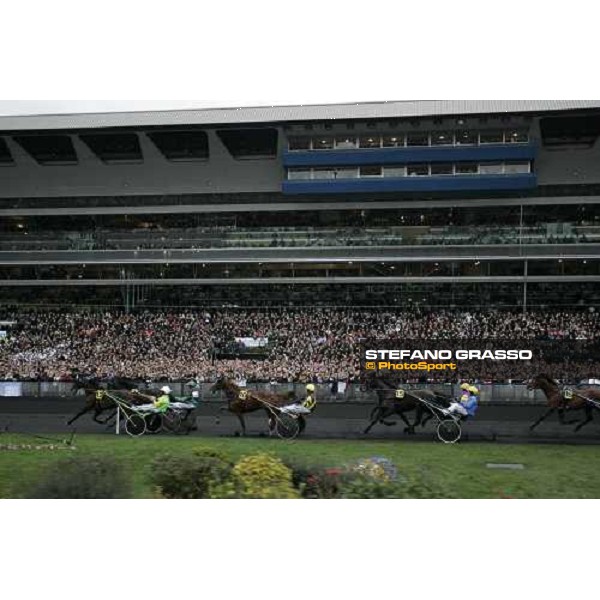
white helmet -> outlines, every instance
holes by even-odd
[[[166,393],[164,394],[169,394],[172,392],[171,388],[167,385],[166,385],[162,387],[161,386],[160,391]]]

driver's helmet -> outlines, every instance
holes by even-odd
[[[315,391],[315,387],[314,384],[310,383],[306,385],[306,391],[309,392],[313,392]]]
[[[170,387],[166,385],[162,387],[161,386],[160,391],[166,394],[170,394],[172,391]]]
[[[471,387],[470,384],[465,382],[466,383],[461,384],[460,389],[462,390],[469,391]]]
[[[472,385],[471,384],[468,388],[468,391],[473,394],[477,395],[479,394],[479,390],[476,386]]]

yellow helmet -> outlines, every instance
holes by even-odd
[[[471,385],[465,382],[466,383],[461,384],[460,389],[465,390],[470,390]]]
[[[315,391],[315,387],[314,384],[310,383],[306,385],[306,390],[309,392],[313,392]]]
[[[472,385],[468,387],[468,389],[471,393],[475,394],[479,394],[479,389],[476,387]]]

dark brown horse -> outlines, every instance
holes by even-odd
[[[241,427],[241,434],[246,436],[246,430],[245,421],[243,415],[247,413],[254,412],[258,410],[265,410],[268,418],[269,428],[269,432],[273,432],[275,425],[275,418],[273,410],[294,402],[294,393],[290,392],[286,394],[278,394],[262,391],[246,389],[239,386],[232,381],[226,378],[221,378],[211,387],[211,392],[223,390],[227,399],[227,407],[223,407],[222,410],[226,410],[234,414],[238,417]],[[300,414],[299,419],[301,430],[303,429],[304,421]]]
[[[547,374],[539,374],[527,383],[527,389],[541,389],[546,396],[548,409],[530,427],[531,431],[549,416],[556,411],[560,424],[567,424],[578,423],[574,431],[579,431],[583,426],[593,420],[593,410],[600,408],[600,390],[591,387],[585,388],[569,388],[561,389],[557,382]],[[565,414],[566,410],[584,410],[585,418],[580,421],[576,420],[565,420]]]
[[[396,384],[381,377],[370,376],[365,383],[366,389],[374,389],[378,397],[378,403],[371,412],[370,421],[363,433],[367,434],[375,424],[380,423],[390,426],[396,423],[387,419],[394,415],[399,415],[405,424],[404,433],[415,434],[415,427],[419,425],[423,426],[432,418],[433,414],[426,404],[418,399],[423,398],[434,403],[438,403],[446,409],[449,405],[449,399],[427,389],[400,390]],[[410,423],[405,414],[414,411],[416,412],[414,422]]]
[[[75,421],[83,415],[93,411],[93,420],[99,424],[106,425],[115,416],[117,407],[114,402],[101,386],[100,381],[94,377],[87,377],[79,375],[74,379],[72,392],[74,396],[80,390],[84,389],[84,405],[80,411],[67,421],[67,425],[71,425]],[[130,391],[135,388],[135,383],[125,380],[116,380],[108,385],[111,394],[116,393],[120,397],[124,399],[131,404],[142,404],[148,401]],[[112,411],[104,421],[99,419],[100,415],[107,411]]]

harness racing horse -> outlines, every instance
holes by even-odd
[[[528,382],[527,390],[541,389],[546,397],[549,409],[529,427],[531,431],[555,411],[557,411],[559,422],[563,424],[578,423],[574,431],[578,431],[585,425],[593,420],[593,408],[600,409],[600,390],[591,387],[583,388],[565,389],[561,390],[557,382],[547,374],[539,374]],[[584,410],[585,418],[580,421],[576,420],[565,420],[564,415],[565,410]]]
[[[280,408],[294,401],[295,397],[293,391],[286,394],[278,394],[255,390],[250,390],[239,386],[229,379],[225,378],[221,378],[211,388],[212,393],[223,389],[227,399],[227,406],[220,408],[235,414],[238,418],[241,426],[242,436],[246,436],[246,428],[243,414],[253,412],[262,409],[267,413],[270,434],[274,431],[275,425],[275,418],[272,409],[268,407]],[[298,419],[301,430],[304,428],[305,422],[301,414]]]
[[[449,407],[449,399],[427,389],[407,390],[401,389],[402,397],[398,394],[399,390],[395,384],[380,377],[370,376],[366,383],[366,388],[375,390],[378,397],[378,405],[371,410],[370,421],[363,433],[367,434],[376,423],[381,423],[389,426],[394,425],[395,421],[385,421],[392,415],[399,415],[406,425],[404,432],[410,434],[415,434],[415,427],[419,425],[423,427],[434,415],[431,409],[419,400],[422,398],[435,403],[441,403],[444,408]],[[415,420],[411,425],[404,413],[416,411]]]
[[[73,385],[72,394],[76,395],[79,390],[83,389],[85,394],[85,402],[83,408],[66,423],[70,425],[80,417],[89,412],[94,411],[93,420],[101,425],[105,425],[113,418],[116,413],[116,408],[115,403],[110,397],[105,394],[105,390],[101,387],[100,382],[96,377],[77,375],[74,380]],[[128,391],[137,388],[134,381],[123,379],[115,379],[110,382],[107,387],[112,391],[118,392],[121,397],[125,394],[125,399],[132,404],[140,404],[146,401]],[[112,410],[111,414],[103,421],[99,419],[100,414],[108,410]]]

